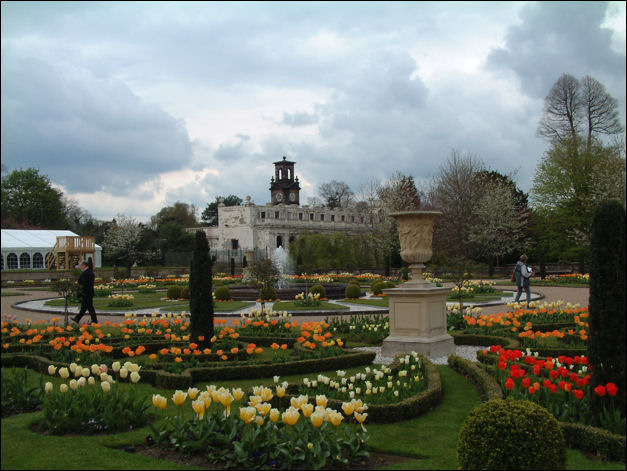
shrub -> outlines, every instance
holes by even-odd
[[[382,294],[382,290],[385,289],[392,288],[396,287],[394,283],[390,281],[381,280],[377,280],[371,284],[371,290],[374,295],[378,295]]]
[[[174,285],[172,285],[167,287],[167,298],[172,299],[177,299],[181,298],[182,290],[180,286]]]
[[[315,284],[310,288],[309,292],[313,294],[319,294],[321,299],[322,298],[326,298],[326,288],[320,284]]]
[[[216,300],[223,301],[228,301],[232,299],[232,296],[230,290],[227,286],[220,286],[216,288],[214,293],[215,295]]]
[[[191,333],[193,339],[205,338],[201,341],[201,345],[208,345],[210,339],[213,335],[214,313],[212,291],[212,260],[206,235],[204,231],[197,231],[195,236],[193,254],[190,266],[189,288]]]
[[[181,295],[180,297],[184,299],[189,299],[190,297],[190,290],[189,286],[183,286],[181,289]]]
[[[357,285],[353,284],[349,284],[346,288],[345,293],[345,298],[350,299],[356,299],[360,297],[361,297],[361,288]]]
[[[566,458],[566,447],[564,437],[556,419],[544,408],[529,401],[507,400],[495,399],[482,404],[473,410],[466,419],[459,434],[458,449],[458,459],[461,469],[564,469]]]
[[[626,303],[625,276],[626,256],[625,233],[625,208],[617,201],[610,201],[601,205],[593,221],[590,238],[591,254],[589,312],[589,326],[588,355],[590,363],[595,365],[592,375],[592,387],[613,381],[621,391],[625,391],[626,383],[626,346],[624,334],[626,327]],[[593,405],[596,415],[600,414],[603,406],[601,399],[594,397]],[[625,413],[625,393],[617,396],[619,409]]]
[[[259,297],[264,300],[270,300],[277,299],[277,292],[276,290],[273,286],[267,285],[263,287],[262,287],[260,291]]]

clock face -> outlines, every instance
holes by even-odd
[[[283,194],[281,193],[277,193],[275,196],[276,201],[278,201],[279,202],[283,200]]]
[[[290,201],[294,202],[296,199],[296,193],[292,192],[291,192],[289,196]]]

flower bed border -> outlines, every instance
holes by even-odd
[[[626,436],[614,434],[604,429],[580,424],[559,421],[558,423],[563,433],[567,446],[595,454],[605,460],[626,462]],[[451,355],[448,360],[449,366],[460,374],[469,378],[474,385],[478,388],[482,401],[502,398],[502,391],[498,383],[490,374],[475,363],[457,356]]]

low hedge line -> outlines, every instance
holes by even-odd
[[[481,399],[483,402],[494,399],[503,399],[503,394],[502,389],[494,378],[476,363],[465,359],[456,355],[452,355],[448,357],[448,364],[451,368],[471,381],[477,388],[480,394]]]
[[[441,403],[443,396],[443,392],[441,378],[436,366],[427,359],[423,357],[425,369],[425,378],[426,386],[424,390],[414,396],[399,402],[387,404],[370,404],[365,401],[368,406],[367,410],[369,423],[390,423],[408,420],[421,415],[433,409]],[[340,410],[343,401],[335,399],[328,398],[328,407]],[[298,385],[289,385],[288,390],[296,393]],[[396,359],[390,367],[393,369],[399,367]],[[295,394],[287,394],[282,400],[289,400]],[[274,402],[278,398],[273,398]]]
[[[371,364],[377,354],[373,352],[352,352],[340,356],[302,360],[280,363],[265,363],[249,365],[231,365],[202,368],[188,368],[179,374],[156,370],[142,368],[141,372],[142,382],[146,382],[158,387],[168,389],[185,389],[197,383],[220,380],[267,378],[275,375],[284,376],[307,373],[351,368]],[[48,366],[52,363],[49,359],[40,356],[23,354],[2,354],[2,367],[27,367],[41,373],[47,373]],[[56,366],[70,366],[59,363],[55,363]]]
[[[469,334],[454,332],[448,332],[453,337],[455,345],[485,346],[496,345],[500,345],[504,348],[511,349],[520,348],[520,343],[518,340],[508,337],[491,336],[479,334]]]
[[[626,462],[626,436],[614,434],[606,430],[595,427],[574,423],[563,422],[558,422],[566,440],[567,446],[595,454],[605,460]],[[453,355],[449,359],[449,366],[463,375],[468,377],[478,387],[482,401],[493,399],[498,399],[502,397],[502,391],[496,380],[478,365],[472,362]]]
[[[572,357],[577,356],[587,355],[587,348],[566,348],[544,347],[533,348],[529,347],[532,352],[538,352],[539,356],[547,357],[551,357],[555,358],[561,355],[564,355]]]

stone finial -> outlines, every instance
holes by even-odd
[[[254,205],[254,203],[250,195],[247,195],[245,199],[246,202],[245,203],[246,206],[250,206]]]
[[[223,197],[219,197],[218,200],[218,207],[223,207],[225,206],[224,202],[224,198]]]

